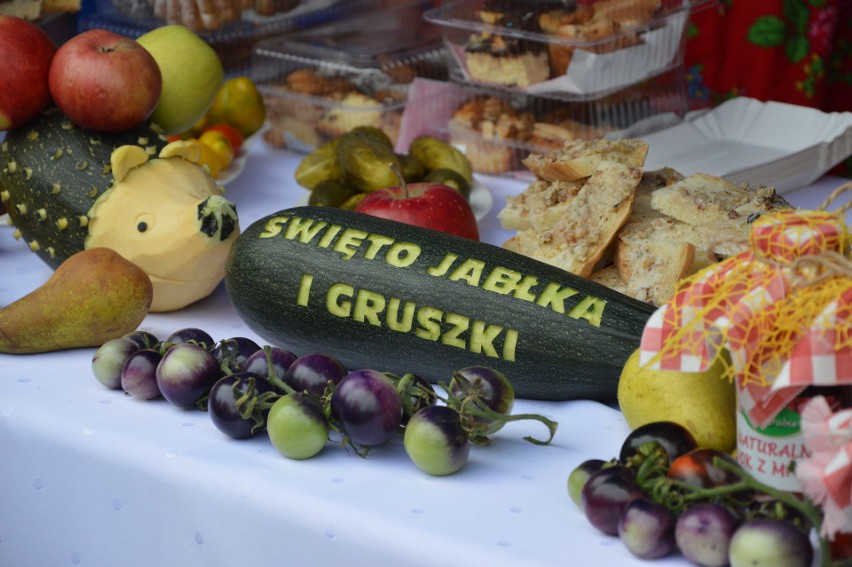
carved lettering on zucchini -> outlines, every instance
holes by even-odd
[[[445,312],[432,306],[420,305],[394,297],[387,298],[375,291],[364,288],[358,289],[341,281],[330,285],[325,295],[325,308],[331,315],[378,327],[386,327],[392,331],[406,333],[413,333],[416,337],[467,350],[474,353],[514,362],[519,331],[451,312]],[[312,278],[305,273],[302,278],[299,294],[300,301],[312,284]]]
[[[424,268],[427,275],[476,287],[488,292],[514,297],[578,320],[584,320],[593,326],[600,327],[607,303],[605,299],[580,293],[577,289],[555,282],[540,282],[538,277],[500,266],[490,267],[486,261],[474,258],[461,258],[453,252],[448,252],[438,263]],[[295,216],[282,215],[270,218],[257,238],[280,237],[305,244],[311,244],[338,252],[342,258],[348,260],[358,255],[369,260],[381,260],[390,266],[400,268],[412,267],[420,256],[423,249],[416,243],[397,240],[388,236],[328,223],[320,220]],[[421,324],[423,332],[430,336],[435,333],[433,319],[425,318]],[[427,315],[418,311],[418,317]],[[488,346],[483,346],[484,353]]]

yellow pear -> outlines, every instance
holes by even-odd
[[[699,446],[729,452],[736,447],[736,405],[735,386],[723,376],[724,362],[719,360],[705,372],[691,373],[666,370],[655,370],[639,366],[639,348],[628,359],[621,373],[617,393],[620,408],[629,427],[633,429],[650,422],[659,421],[671,421],[681,424],[693,434]]]

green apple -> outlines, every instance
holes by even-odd
[[[211,105],[224,79],[224,70],[217,54],[208,43],[186,27],[178,25],[164,25],[148,32],[137,38],[137,42],[149,51],[159,65],[162,77],[162,90],[159,102],[150,119],[163,128],[166,134],[176,134],[187,130],[203,117]]]

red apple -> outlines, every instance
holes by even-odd
[[[18,127],[33,118],[49,105],[50,99],[48,84],[48,76],[50,65],[56,51],[53,41],[42,29],[24,19],[12,16],[0,16],[0,59],[2,66],[0,73],[0,131]]]
[[[358,212],[419,226],[479,241],[479,234],[477,221],[470,205],[460,192],[446,185],[429,182],[417,182],[383,189],[370,193],[354,208]]]
[[[56,53],[50,68],[49,79],[50,94],[58,107],[71,121],[82,127],[102,132],[120,132],[139,126],[151,115],[159,100],[162,88],[162,76],[158,65],[152,55],[135,40],[106,30],[94,29],[79,33],[61,46]]]

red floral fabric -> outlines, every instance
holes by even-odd
[[[818,108],[824,111],[852,111],[852,0],[717,0],[708,7],[697,9],[692,16],[688,32],[685,57],[692,106],[696,108],[715,105],[735,96],[746,96],[766,101],[771,100]],[[852,176],[852,157],[832,173]]]

